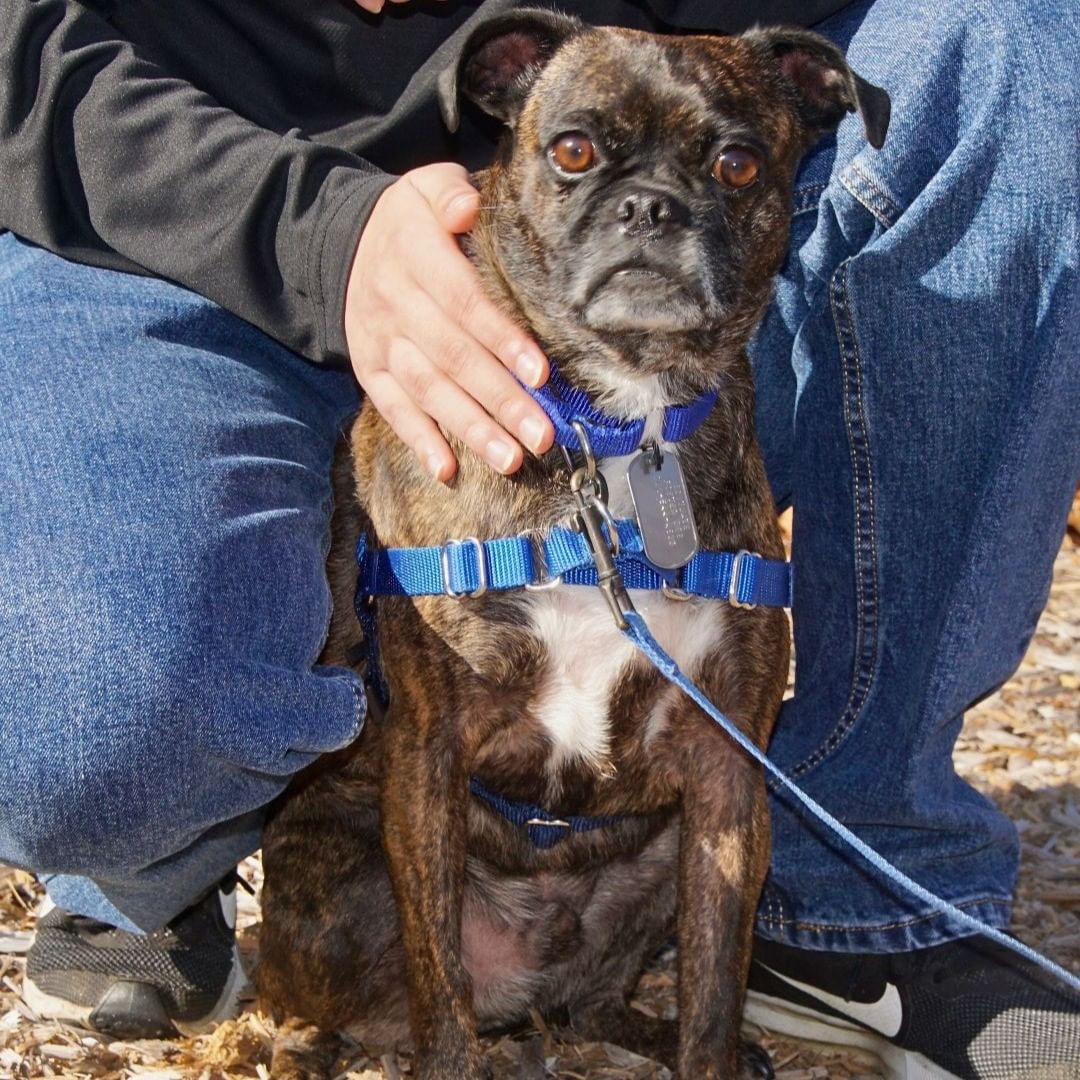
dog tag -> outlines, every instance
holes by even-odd
[[[660,569],[675,570],[687,564],[698,550],[699,542],[691,504],[683,472],[676,452],[672,449],[661,451],[655,447],[648,447],[632,459],[627,471],[627,478],[647,559]]]

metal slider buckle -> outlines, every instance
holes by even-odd
[[[440,563],[445,595],[455,599],[480,597],[487,591],[489,582],[483,545],[476,537],[467,537],[463,539],[447,541],[442,547],[440,553]],[[479,582],[478,587],[470,592],[452,590],[451,582],[450,549],[455,546],[460,546],[465,544],[471,544],[475,550],[477,571]]]
[[[753,603],[740,601],[737,596],[740,583],[742,566],[744,557],[748,556],[761,557],[755,552],[751,552],[745,549],[741,549],[736,553],[732,565],[727,599],[730,605],[737,608],[754,609],[759,605]]]
[[[693,595],[681,587],[671,584],[667,581],[661,582],[661,591],[664,596],[674,601],[685,602],[693,599]]]
[[[526,820],[525,826],[548,826],[568,828],[573,828],[569,822],[558,819],[551,820],[536,818]]]
[[[543,539],[526,530],[519,533],[518,536],[529,540],[534,562],[541,571],[541,576],[538,581],[525,583],[525,590],[534,592],[548,590],[563,584],[563,574],[552,576],[546,558],[543,545]]]

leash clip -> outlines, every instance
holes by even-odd
[[[570,479],[570,489],[578,508],[574,525],[586,537],[597,571],[597,583],[607,602],[619,630],[624,631],[630,627],[625,615],[635,610],[615,561],[620,552],[620,541],[617,525],[606,503],[604,487],[583,428],[575,423],[575,428],[581,440],[586,464],[573,470]]]

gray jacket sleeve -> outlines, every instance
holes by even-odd
[[[48,249],[80,261],[168,278],[214,301],[308,358],[338,364],[347,360],[342,321],[347,275],[359,234],[379,194],[394,179],[350,153],[308,141],[299,131],[273,132],[248,122],[193,86],[162,71],[96,12],[73,0],[0,0],[0,225]]]

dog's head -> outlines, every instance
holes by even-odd
[[[457,63],[445,72],[439,87],[448,126],[457,126],[459,94],[508,125],[509,131],[491,178],[485,245],[535,329],[550,342],[573,338],[645,373],[657,375],[689,353],[706,353],[714,339],[744,345],[768,301],[771,280],[786,250],[794,169],[805,150],[849,112],[861,112],[867,138],[876,147],[884,140],[889,111],[888,96],[853,73],[837,47],[812,32],[786,28],[756,29],[738,37],[665,37],[612,28],[594,28],[551,11],[521,10],[480,25],[466,42]]]

